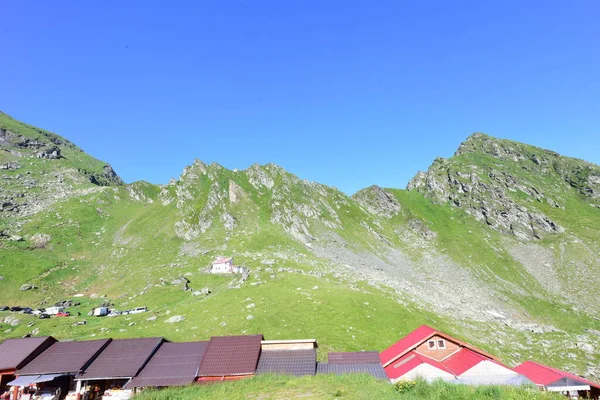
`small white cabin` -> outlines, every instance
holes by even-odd
[[[233,274],[241,272],[241,267],[235,266],[233,263],[233,257],[217,257],[212,263],[211,267],[209,272],[217,274]]]

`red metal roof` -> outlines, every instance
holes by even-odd
[[[328,364],[345,364],[368,363],[372,364],[375,363],[380,363],[379,353],[375,351],[368,351],[363,352],[328,352]]]
[[[213,264],[224,263],[226,263],[232,260],[234,258],[232,257],[217,257],[213,262]]]
[[[413,348],[417,346],[436,332],[434,329],[426,325],[423,325],[408,334],[393,345],[380,353],[380,361],[384,366],[400,356],[401,356]]]
[[[53,374],[75,374],[84,369],[90,362],[94,360],[101,351],[110,343],[111,339],[68,342],[56,342],[21,369],[17,371],[16,375]]]
[[[409,351],[419,346],[419,345],[435,335],[445,338],[447,340],[458,344],[495,361],[499,361],[496,357],[467,343],[453,337],[442,332],[436,330],[426,325],[422,325],[385,350],[380,355],[381,363],[385,366],[401,357]]]
[[[424,363],[431,365],[447,373],[454,374],[444,364],[428,357],[420,355],[420,354],[413,350],[403,356],[387,366],[384,369],[387,375],[391,379],[396,379],[401,377],[415,368]]]
[[[85,370],[85,371],[77,375],[77,379],[87,380],[113,378],[130,378],[136,376],[148,360],[165,340],[164,338],[137,338],[133,339],[123,339],[113,340]]]
[[[465,348],[463,348],[458,351],[449,357],[443,360],[442,362],[453,374],[457,376],[461,375],[465,372],[478,364],[483,361],[490,359],[472,351]]]
[[[216,377],[246,375],[251,375],[256,372],[261,346],[262,335],[248,335],[246,336],[231,336],[211,337],[209,344],[200,366],[199,377]]]
[[[168,343],[163,343],[148,363],[136,377],[126,385],[127,388],[138,387],[146,387],[179,386],[193,383],[198,375],[199,366],[208,346],[209,341],[200,341],[198,342]]]
[[[37,356],[51,345],[56,342],[56,339],[50,336],[44,337],[36,337],[16,339],[6,339],[0,346],[0,370],[16,370],[23,367],[30,361]]]
[[[527,361],[514,368],[514,371],[525,376],[536,384],[539,385],[546,386],[564,378],[570,378],[584,383],[592,387],[600,389],[600,384],[595,383],[573,374],[531,361]]]

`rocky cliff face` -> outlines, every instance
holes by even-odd
[[[407,189],[417,191],[437,203],[450,203],[465,210],[479,220],[496,230],[513,235],[521,239],[528,240],[541,237],[546,234],[562,233],[564,229],[544,212],[548,207],[564,209],[565,205],[562,195],[565,191],[576,191],[593,205],[597,205],[599,186],[600,167],[584,161],[563,157],[554,152],[506,140],[497,139],[477,132],[467,139],[459,148],[451,159],[437,158],[427,172],[419,172],[409,183]]]
[[[30,215],[44,209],[58,200],[68,198],[79,193],[88,193],[97,189],[101,186],[121,186],[123,182],[111,166],[86,154],[71,142],[53,133],[19,122],[0,111],[0,169],[2,173],[2,189],[0,193],[1,211],[0,217],[9,217],[15,213]]]

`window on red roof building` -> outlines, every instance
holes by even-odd
[[[435,349],[436,349],[436,344],[435,340],[429,340],[428,343],[428,347],[430,350]]]
[[[437,345],[438,349],[444,349],[446,348],[446,344],[445,340],[441,339],[440,338],[437,342]]]

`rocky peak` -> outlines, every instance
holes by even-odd
[[[367,209],[370,213],[387,218],[391,218],[399,213],[401,206],[397,199],[390,193],[378,186],[374,185],[361,190],[352,196],[357,202]]]
[[[553,198],[557,188],[546,184],[539,178],[546,175],[552,178],[558,175],[563,183],[568,172],[557,173],[557,167],[571,165],[566,170],[573,171],[572,161],[554,152],[507,140],[498,139],[481,133],[475,133],[461,144],[453,157],[447,160],[437,158],[427,172],[420,172],[409,182],[407,189],[417,191],[437,203],[449,203],[464,210],[493,229],[527,240],[541,237],[545,234],[563,232],[563,228],[540,210],[535,203],[545,203],[558,208],[563,207]],[[569,185],[589,188],[589,174],[580,173],[575,175]],[[501,160],[501,162],[491,163],[484,160],[486,156]],[[581,181],[585,175],[585,182]]]

